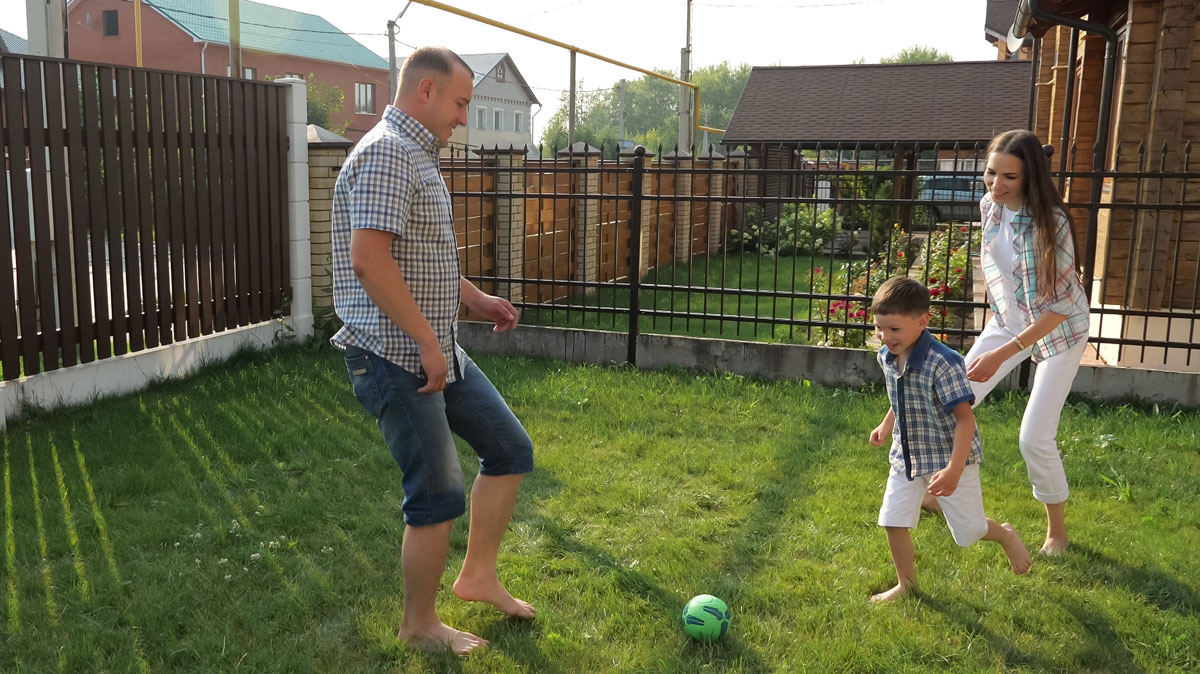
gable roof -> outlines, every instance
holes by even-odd
[[[241,31],[241,45],[245,49],[387,70],[387,61],[334,26],[323,17],[247,0],[242,0],[240,7]],[[228,0],[143,0],[145,4],[155,9],[198,41],[225,44],[229,42]]]
[[[524,90],[532,103],[540,105],[538,100],[511,58],[507,53],[487,53],[483,54],[458,54],[470,66],[474,74],[473,87],[478,87],[487,77],[491,75],[496,66],[505,61],[507,65],[506,80],[515,76],[515,80]]]
[[[0,54],[4,53],[26,55],[30,54],[27,40],[7,31],[0,29]]]
[[[986,6],[985,27],[985,36],[990,43],[999,40],[1006,40],[1015,17],[1021,0],[988,0]]]
[[[723,143],[804,142],[984,141],[1005,130],[1025,127],[1028,123],[1031,62],[1017,60],[913,64],[886,64],[780,67],[754,67],[723,138]]]

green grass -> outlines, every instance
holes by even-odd
[[[802,299],[741,296],[729,292],[671,291],[643,288],[640,309],[726,315],[730,319],[707,319],[660,316],[642,316],[638,322],[641,332],[719,338],[747,339],[763,341],[808,342],[823,338],[820,329],[797,326],[775,325],[763,321],[738,317],[818,319],[823,317],[809,315],[809,301]],[[799,256],[778,258],[753,254],[697,255],[690,263],[660,266],[648,272],[642,282],[646,284],[809,293],[829,293],[829,288],[809,289],[809,271],[815,266],[830,267],[844,262],[844,258]],[[628,331],[628,313],[598,312],[594,308],[629,308],[629,293],[627,289],[600,288],[586,295],[577,292],[559,303],[586,308],[556,309],[544,307],[525,307],[522,312],[522,321],[527,324]],[[843,288],[833,288],[834,293],[844,292]]]
[[[914,536],[922,593],[885,606],[870,606],[867,597],[894,581],[884,537],[875,522],[887,469],[885,454],[865,441],[887,405],[882,393],[680,372],[664,373],[515,359],[479,358],[526,425],[536,444],[539,469],[526,480],[501,557],[503,576],[513,592],[540,607],[533,624],[508,622],[487,607],[461,603],[447,591],[464,553],[466,524],[456,524],[439,608],[446,621],[492,640],[492,649],[465,659],[411,652],[392,640],[400,615],[400,477],[374,426],[352,395],[338,354],[295,347],[237,359],[184,381],[161,384],[143,393],[12,421],[3,435],[5,549],[0,669],[12,672],[865,672],[932,671],[1187,672],[1200,668],[1200,419],[1193,413],[1077,401],[1064,413],[1061,436],[1073,493],[1068,515],[1074,547],[1062,559],[1037,559],[1029,577],[1014,577],[997,545],[957,548],[939,517],[925,517]],[[1031,496],[1016,445],[1022,394],[990,400],[979,412],[985,450],[983,478],[988,514],[1016,524],[1035,548],[1044,516]],[[704,591],[723,597],[734,610],[731,634],[713,645],[689,642],[678,618],[687,598]],[[461,457],[470,477],[474,462],[465,446]]]

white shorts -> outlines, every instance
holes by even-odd
[[[955,542],[961,546],[966,547],[981,539],[986,534],[988,526],[983,505],[978,463],[966,465],[955,490],[951,496],[937,498]],[[917,529],[922,499],[928,488],[932,474],[919,476],[910,481],[902,474],[892,471],[889,476],[878,520],[878,526]]]

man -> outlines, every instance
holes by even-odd
[[[345,356],[355,394],[377,420],[385,440],[402,471],[404,531],[401,556],[404,585],[404,611],[397,637],[415,647],[433,651],[448,647],[462,656],[487,641],[444,624],[435,613],[436,590],[446,566],[452,522],[465,512],[464,481],[451,433],[464,437],[479,456],[480,470],[472,490],[467,553],[452,591],[463,600],[489,602],[511,617],[533,619],[535,607],[512,596],[499,582],[496,565],[499,545],[512,515],[521,478],[534,467],[529,436],[487,378],[455,342],[460,301],[473,317],[493,322],[497,332],[516,327],[519,313],[507,300],[485,294],[461,276],[450,196],[440,173],[438,154],[455,128],[464,124],[473,91],[473,71],[459,56],[444,48],[416,49],[403,66],[396,98],[381,120],[350,152],[336,182],[332,222],[335,309],[345,326],[330,340]]]

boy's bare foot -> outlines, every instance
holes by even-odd
[[[409,628],[402,624],[396,638],[416,649],[428,652],[441,652],[448,648],[452,650],[457,656],[465,656],[477,648],[482,648],[488,645],[487,641],[471,633],[454,629],[439,621],[436,625],[426,628]]]
[[[535,607],[529,603],[514,597],[494,577],[484,581],[473,581],[460,576],[453,585],[453,591],[461,600],[483,602],[491,604],[510,617],[523,620],[530,620],[534,618],[536,613]]]
[[[1001,542],[1015,574],[1022,575],[1028,571],[1031,565],[1031,555],[1013,525],[1004,522],[1000,527],[1009,532],[1010,536],[1006,540]]]
[[[942,509],[937,499],[933,494],[926,492],[922,499],[921,508],[927,511],[937,513],[941,513]]]
[[[911,592],[914,588],[908,585],[899,584],[888,590],[871,596],[869,600],[873,603],[879,603],[897,599]]]
[[[1039,554],[1050,556],[1056,556],[1065,553],[1070,543],[1066,537],[1060,538],[1054,538],[1048,537],[1039,551]]]

